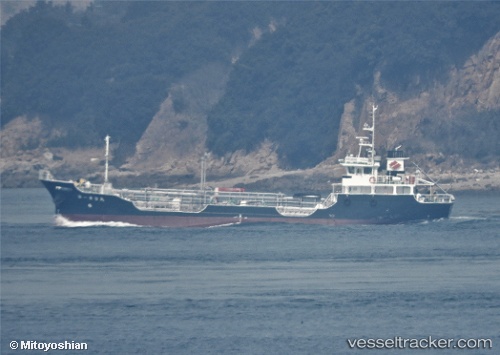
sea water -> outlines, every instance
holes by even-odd
[[[53,219],[53,204],[44,189],[2,189],[1,197],[1,353],[110,354],[397,354],[407,353],[444,354],[500,354],[500,193],[459,193],[450,219],[423,223],[374,226],[320,226],[271,224],[179,229],[139,227],[122,224],[63,224]],[[74,344],[85,344],[88,350],[77,350]],[[411,344],[425,350],[411,349]],[[57,349],[61,343],[65,350]]]

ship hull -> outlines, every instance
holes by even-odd
[[[328,225],[363,224],[386,224],[439,219],[449,217],[453,203],[423,203],[416,200],[413,195],[356,195],[338,194],[336,203],[327,208],[319,209],[306,216],[284,216],[273,206],[249,206],[209,204],[203,210],[195,212],[167,211],[155,211],[138,209],[132,202],[113,195],[104,194],[86,193],[78,190],[72,182],[48,180],[40,180],[49,192],[55,204],[55,213],[70,221],[79,222],[121,222],[144,226],[167,227],[202,227],[254,223],[294,223]]]

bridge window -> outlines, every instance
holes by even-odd
[[[397,186],[396,189],[396,193],[401,195],[407,195],[411,194],[411,187],[407,186]]]
[[[375,193],[378,194],[392,194],[393,192],[393,187],[391,186],[376,186],[375,189]]]

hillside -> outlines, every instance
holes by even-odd
[[[353,146],[349,137],[365,122],[369,103],[375,100],[380,106],[380,152],[402,143],[410,153],[420,156],[426,166],[442,172],[472,165],[486,169],[498,169],[500,150],[497,143],[500,88],[498,46],[500,3],[494,2],[469,3],[391,2],[247,3],[219,2],[94,2],[83,11],[75,11],[70,5],[56,6],[41,2],[9,19],[1,28],[2,187],[36,185],[36,170],[46,166],[64,177],[100,177],[100,152],[105,134],[113,136],[113,175],[118,182],[137,184],[141,181],[162,185],[196,182],[201,154],[209,151],[209,176],[216,178],[279,173],[286,169],[330,168],[336,159]]]

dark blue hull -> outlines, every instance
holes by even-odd
[[[277,222],[332,225],[353,224],[385,224],[446,218],[450,215],[453,203],[428,203],[418,202],[413,195],[354,195],[338,194],[336,203],[326,209],[318,209],[313,213],[307,216],[283,216],[274,206],[259,206],[225,205],[209,204],[202,210],[198,212],[164,211],[139,210],[132,202],[113,195],[86,193],[77,189],[73,183],[69,182],[46,180],[41,180],[51,195],[55,205],[55,213],[71,221],[123,222],[140,225],[178,227],[212,226],[228,224]]]

